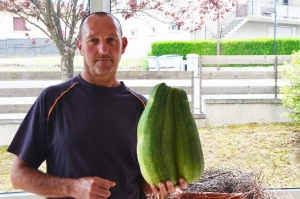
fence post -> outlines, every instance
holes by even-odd
[[[198,63],[199,67],[199,102],[200,114],[201,114],[203,113],[202,108],[202,56],[199,56],[199,65]]]
[[[192,74],[191,80],[192,90],[193,88],[192,92],[191,99],[193,105],[192,110],[193,115],[195,112],[195,88],[194,84],[195,86],[194,81],[195,83],[194,72],[196,71],[191,71],[191,76]]]

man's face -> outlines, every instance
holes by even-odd
[[[122,55],[125,51],[127,45],[127,41],[126,37],[122,38],[119,24],[110,16],[102,16],[92,15],[87,18],[82,26],[82,34],[81,39],[77,41],[77,46],[84,60],[84,73],[85,77],[88,81],[105,76],[105,78],[114,78],[119,63]]]

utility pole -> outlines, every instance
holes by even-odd
[[[277,8],[277,4],[276,6],[277,2],[277,0],[275,0],[275,4],[274,19],[274,55],[278,54],[277,53],[276,46],[276,36],[277,22],[277,10],[276,12]]]
[[[277,55],[276,44],[276,35],[277,19],[277,0],[274,0],[275,2],[274,20],[274,49],[275,61],[274,65],[275,75],[275,98],[277,98],[277,89],[278,91],[277,87],[278,71],[278,59],[276,55]]]
[[[217,54],[219,57],[220,53],[220,40],[221,36],[220,29],[220,24],[219,13],[218,11],[217,26]],[[221,70],[220,69],[220,64],[217,64],[217,71]]]

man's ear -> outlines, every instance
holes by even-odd
[[[125,51],[128,43],[128,41],[126,37],[123,37],[122,40],[122,53],[123,55]]]
[[[80,38],[79,40],[78,38],[76,42],[77,46],[77,47],[81,55],[82,55],[81,51],[82,45]]]

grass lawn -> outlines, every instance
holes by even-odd
[[[5,65],[16,65],[21,68],[27,65],[33,65],[37,67],[42,66],[57,66],[58,70],[61,62],[60,57],[61,56],[44,56],[42,57],[21,57],[5,58],[1,58],[0,61],[0,69]],[[120,69],[141,70],[146,70],[148,66],[148,63],[146,58],[140,58],[138,59],[121,59],[119,66]],[[78,55],[74,57],[74,63],[75,69],[83,66],[83,60],[82,56]]]
[[[206,128],[200,129],[200,137],[204,152],[204,159],[206,163],[206,167],[216,168],[237,169],[243,171],[258,172],[262,174],[267,184],[268,188],[276,188],[283,187],[285,188],[296,187],[300,188],[300,125],[282,124],[272,124],[270,125],[254,124],[248,125],[241,125],[213,128]]]
[[[245,125],[228,126],[215,128],[200,128],[199,130],[202,147],[204,152],[205,168],[237,169],[245,172],[254,171],[262,174],[266,182],[266,188],[291,188],[300,187],[300,125],[282,124],[272,124],[268,125],[262,124],[251,124]],[[9,180],[9,172],[13,156],[6,152],[7,145],[0,147],[0,192],[5,192],[14,191],[11,186]]]
[[[38,65],[46,65],[44,64],[51,65],[60,65],[61,59],[60,61],[60,56],[39,56],[35,57],[20,57],[2,58],[0,60],[0,64],[21,64]],[[74,59],[74,65],[83,65],[82,57],[80,56],[75,56]]]

